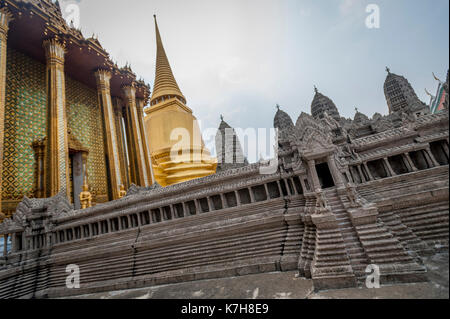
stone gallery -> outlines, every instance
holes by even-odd
[[[1,215],[0,233],[5,243],[0,254],[0,298],[61,297],[207,279],[276,272],[297,271],[300,277],[311,279],[316,290],[362,286],[365,282],[367,266],[375,264],[379,269],[382,283],[409,283],[427,281],[427,270],[421,258],[448,249],[449,189],[449,146],[448,77],[442,84],[442,107],[432,109],[419,100],[407,78],[393,73],[388,67],[384,88],[389,115],[376,114],[371,118],[357,111],[354,119],[343,118],[333,101],[316,88],[310,114],[302,113],[295,123],[279,106],[272,123],[278,130],[277,170],[269,174],[260,173],[274,161],[247,162],[240,143],[231,126],[222,119],[216,140],[217,159],[211,158],[202,141],[182,146],[192,154],[201,154],[201,161],[194,162],[173,160],[168,153],[171,147],[165,127],[185,127],[191,134],[199,129],[171,70],[155,19],[157,51],[155,84],[152,96],[149,85],[138,79],[129,66],[118,68],[96,38],[85,39],[79,30],[64,21],[58,2],[46,0],[1,0],[0,5],[0,177]],[[67,265],[77,265],[82,273],[79,289],[71,289],[66,286]]]

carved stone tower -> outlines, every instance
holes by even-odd
[[[311,112],[312,116],[316,119],[320,119],[324,117],[325,112],[327,113],[338,122],[340,119],[340,115],[336,106],[332,100],[326,96],[320,93],[316,87],[315,88],[315,95],[311,105]]]
[[[389,110],[390,113],[401,112],[410,114],[418,112],[429,113],[429,108],[421,101],[420,101],[410,83],[405,77],[391,73],[389,68],[385,68],[388,73],[384,85],[384,91]]]

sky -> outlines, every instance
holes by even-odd
[[[221,113],[230,126],[244,128],[272,128],[277,103],[290,115],[295,123],[301,112],[309,113],[315,86],[335,102],[342,116],[354,118],[355,108],[371,117],[375,113],[388,114],[383,88],[387,66],[395,73],[407,77],[421,100],[428,103],[430,98],[424,92],[425,87],[434,94],[437,87],[432,72],[444,81],[449,67],[449,0],[443,0],[195,0],[62,0],[62,8],[71,3],[78,3],[80,10],[80,24],[83,34],[88,37],[95,33],[103,46],[120,66],[129,61],[134,72],[153,87],[155,70],[156,47],[153,14],[157,15],[161,35],[173,72],[189,106],[200,121],[202,128],[218,128]],[[380,28],[367,28],[366,19],[370,14],[365,11],[369,3],[379,6]]]

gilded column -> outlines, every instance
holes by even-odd
[[[115,121],[117,141],[119,154],[121,159],[120,164],[120,168],[122,180],[122,184],[128,189],[130,185],[129,181],[128,168],[128,162],[126,152],[126,147],[124,142],[124,138],[125,134],[124,133],[122,120],[123,120],[121,99],[117,98],[114,98],[113,101],[114,117]]]
[[[124,119],[125,125],[124,139],[126,140],[126,150],[128,157],[127,171],[128,173],[130,187],[132,183],[138,184],[137,171],[136,167],[137,167],[136,159],[137,157],[135,153],[134,147],[132,147],[133,143],[133,132],[131,128],[132,126],[130,112],[128,107],[124,107],[122,114]]]
[[[123,86],[123,90],[126,101],[125,101],[128,114],[129,118],[128,119],[129,128],[128,129],[130,136],[130,144],[127,145],[131,150],[130,154],[134,157],[132,163],[132,168],[134,165],[134,182],[140,186],[149,186],[149,181],[146,167],[143,143],[141,142],[143,141],[139,125],[139,121],[136,102],[136,89],[134,85],[127,86]]]
[[[47,65],[46,71],[47,75],[48,108],[47,159],[47,171],[46,190],[47,196],[51,197],[61,192],[65,192],[70,199],[69,174],[69,164],[67,125],[64,65],[65,57],[65,45],[61,43],[55,38],[44,41],[43,46],[45,50]]]
[[[6,8],[2,8],[0,11],[0,216],[1,214],[2,185],[3,159],[3,151],[4,129],[5,100],[6,70],[7,43],[7,36],[9,28],[9,23],[12,19],[12,16]]]
[[[140,131],[141,141],[143,148],[145,167],[147,175],[148,181],[148,185],[152,184],[153,183],[151,163],[151,159],[148,146],[147,135],[145,131],[145,127],[143,122],[144,118],[144,113],[145,101],[142,99],[137,99],[136,101],[137,107],[137,111],[139,127]]]
[[[122,184],[122,180],[120,170],[120,165],[116,129],[110,91],[110,85],[111,73],[108,71],[99,69],[95,73],[95,78],[96,76],[98,95],[100,104],[103,115],[105,146],[107,165],[109,176],[110,186],[112,199],[114,200],[119,198],[119,188]]]

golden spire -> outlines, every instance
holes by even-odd
[[[151,106],[159,102],[158,99],[164,97],[165,99],[173,96],[177,97],[186,105],[186,100],[184,96],[179,88],[177,83],[172,72],[168,59],[163,46],[158,26],[157,24],[156,15],[154,15],[155,22],[156,36],[157,51],[156,68],[156,72],[154,85],[153,92],[151,100]]]

